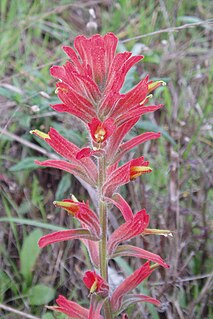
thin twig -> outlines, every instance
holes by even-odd
[[[213,273],[209,273],[211,274],[206,274],[194,276],[191,276],[180,279],[182,278],[180,278],[176,280],[172,280],[167,282],[167,284],[172,284],[184,282],[199,280],[211,277],[213,276]],[[165,281],[161,281],[156,283],[151,283],[150,286],[156,286],[165,285]]]
[[[21,316],[25,318],[34,319],[39,319],[41,318],[28,314],[27,314],[21,311],[15,309],[11,307],[7,306],[3,304],[0,304],[0,308],[5,310],[16,314]]]
[[[213,272],[206,282],[201,291],[196,300],[195,300],[190,304],[189,309],[188,317],[189,319],[193,319],[194,318],[195,306],[200,303],[204,296],[209,292],[210,292],[210,290],[212,286],[213,276]]]
[[[22,144],[43,154],[53,159],[58,159],[60,158],[56,155],[52,153],[50,153],[46,150],[24,139],[12,133],[11,133],[5,129],[0,128],[0,136],[3,135],[7,136],[13,140],[14,140]]]
[[[213,24],[213,19],[210,19],[199,22],[186,24],[177,27],[173,27],[159,30],[146,34],[140,35],[130,38],[123,40],[119,41],[122,43],[125,43],[133,40],[137,40],[143,38],[151,36],[156,35],[163,33],[169,33],[174,32],[185,29],[198,26],[207,25],[209,26]]]

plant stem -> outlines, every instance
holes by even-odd
[[[107,261],[107,214],[106,205],[101,199],[99,203],[100,207],[99,209],[100,215],[100,222],[102,229],[102,236],[99,247],[100,263],[100,275],[106,280],[108,280]]]
[[[107,237],[108,221],[108,217],[106,204],[103,200],[102,187],[105,181],[106,175],[106,161],[105,157],[103,157],[99,159],[98,166],[98,178],[99,180],[98,185],[99,207],[99,215],[102,232],[102,237],[99,243],[99,247],[100,267],[100,274],[108,283],[108,267],[107,246]],[[104,304],[105,318],[108,319],[112,319],[112,313],[110,305],[109,300],[107,299]]]

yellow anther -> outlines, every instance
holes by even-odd
[[[75,203],[67,201],[54,201],[53,203],[56,207],[60,207],[64,209],[70,214],[73,216],[75,216],[75,213],[79,211],[79,208],[77,203]]]
[[[43,139],[50,139],[49,135],[43,132],[36,129],[37,130],[32,130],[31,129],[30,134],[33,134]]]
[[[161,85],[164,86],[166,86],[166,82],[165,82],[161,80],[153,82],[148,85],[148,90],[149,92],[153,91],[153,90]]]
[[[143,232],[142,235],[161,235],[167,237],[173,237],[173,235],[171,231],[170,230],[158,229],[150,229],[146,228]]]
[[[150,266],[151,271],[152,270],[155,269],[159,267],[159,264],[156,263]]]
[[[58,94],[60,91],[64,93],[68,93],[68,89],[66,88],[61,87],[57,87],[55,91],[55,94]]]
[[[137,177],[141,176],[141,175],[152,171],[152,168],[148,166],[132,166],[130,169],[130,179],[132,180],[136,178]]]
[[[94,135],[96,142],[99,143],[103,142],[105,138],[106,132],[107,131],[103,128],[101,127],[97,129]]]
[[[148,99],[152,98],[153,96],[154,95],[150,94],[141,102],[140,101],[140,105],[142,105],[146,103]]]
[[[97,290],[97,281],[96,279],[90,289],[90,293],[92,294],[93,293]]]
[[[77,197],[76,199],[75,194],[74,196],[72,193],[71,198],[74,202],[78,202]]]

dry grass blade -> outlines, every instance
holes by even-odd
[[[123,43],[125,43],[130,41],[135,40],[135,41],[143,38],[150,37],[156,35],[158,35],[164,33],[171,33],[190,28],[193,28],[199,26],[207,26],[211,27],[213,24],[213,19],[209,19],[204,21],[198,22],[185,24],[177,27],[171,27],[164,29],[159,30],[152,32],[146,34],[140,35],[123,40],[120,41]]]
[[[34,319],[39,319],[41,318],[28,314],[26,314],[26,313],[15,309],[11,307],[7,306],[3,304],[0,304],[0,309],[6,310],[7,311],[11,313],[18,314],[16,315],[23,317],[21,318]]]

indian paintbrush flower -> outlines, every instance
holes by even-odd
[[[82,279],[90,292],[90,309],[85,308],[61,296],[56,300],[57,306],[48,307],[49,309],[61,312],[72,318],[83,319],[114,319],[130,305],[137,302],[149,302],[159,307],[160,302],[154,298],[138,294],[129,294],[134,289],[160,265],[168,269],[168,264],[158,255],[138,247],[125,243],[135,237],[151,234],[170,235],[170,230],[157,230],[148,228],[150,217],[144,209],[134,214],[130,206],[118,192],[119,187],[130,182],[143,174],[152,172],[148,162],[141,156],[120,165],[124,155],[135,147],[149,140],[160,138],[160,132],[146,132],[127,140],[128,134],[134,126],[144,114],[158,110],[163,105],[147,105],[151,97],[151,92],[161,85],[166,85],[163,81],[150,81],[148,76],[141,80],[136,86],[126,93],[120,93],[127,73],[136,63],[143,59],[141,55],[133,56],[131,52],[116,53],[117,37],[111,32],[103,36],[96,34],[89,38],[82,35],[76,37],[74,41],[74,49],[65,45],[63,49],[69,59],[63,66],[52,66],[50,70],[51,75],[59,80],[56,84],[56,93],[62,102],[51,106],[56,111],[69,113],[84,123],[89,137],[89,145],[83,148],[78,147],[66,139],[52,127],[47,134],[36,129],[30,132],[43,140],[58,153],[60,157],[48,159],[42,162],[36,160],[36,164],[60,169],[70,173],[86,183],[97,192],[98,208],[92,211],[87,203],[79,202],[72,198],[54,202],[55,206],[66,210],[72,218],[77,218],[82,228],[64,230],[43,236],[38,243],[41,248],[53,243],[75,239],[79,239],[86,245],[93,267],[97,268],[97,271],[91,270],[86,271]],[[128,277],[111,293],[108,277],[108,260],[125,256],[149,260]],[[124,222],[108,236],[109,204],[115,205],[121,212]],[[127,313],[122,313],[122,319],[128,319]],[[104,317],[100,314],[104,306]],[[151,266],[150,261],[156,263]]]

